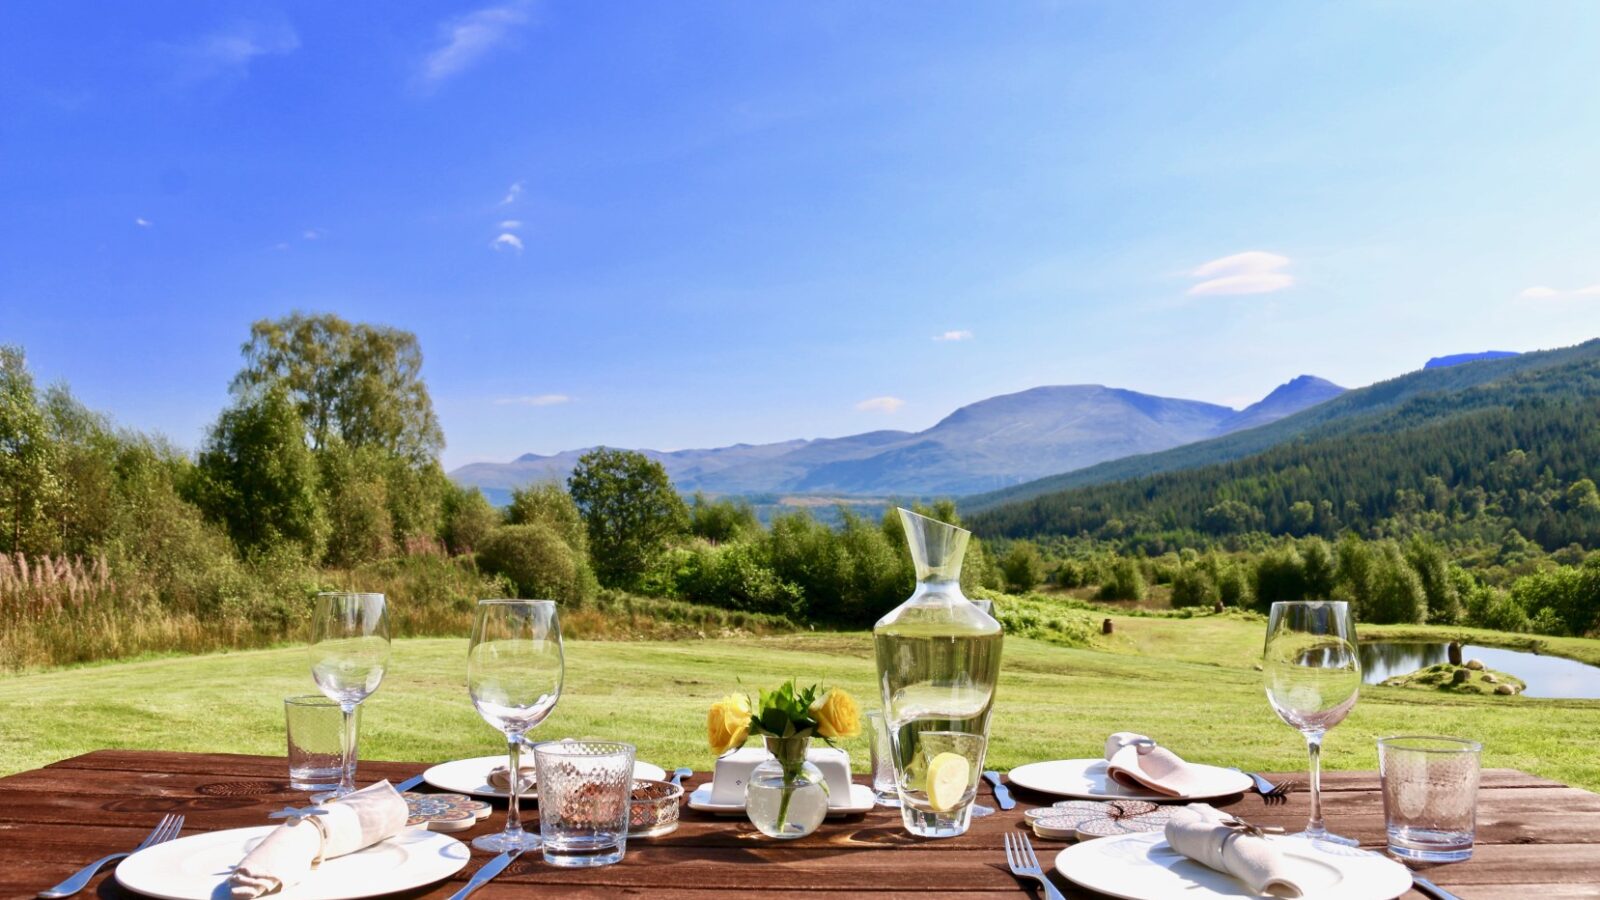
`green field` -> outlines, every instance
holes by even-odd
[[[1093,650],[1064,648],[1031,639],[1007,638],[990,763],[1002,770],[1031,760],[1099,754],[1104,737],[1114,730],[1144,731],[1195,761],[1267,770],[1298,770],[1305,764],[1303,741],[1269,711],[1255,666],[1260,650],[1261,624],[1244,618],[1207,616],[1193,619],[1117,617],[1115,634]],[[0,708],[5,710],[0,772],[14,772],[94,749],[107,747],[283,754],[282,696],[312,690],[302,649],[289,648],[81,667],[0,679]],[[703,737],[704,711],[710,702],[739,684],[763,687],[792,675],[835,682],[866,698],[874,688],[869,634],[818,633],[767,637],[659,642],[568,642],[566,692],[538,737],[597,736],[632,740],[642,757],[664,766],[711,767]],[[1518,768],[1590,789],[1600,789],[1600,702],[1449,695],[1428,691],[1367,687],[1352,717],[1330,735],[1323,758],[1331,768],[1375,768],[1374,738],[1393,733],[1443,733],[1483,739],[1486,766]],[[435,760],[499,752],[503,745],[472,709],[464,687],[465,639],[409,639],[396,642],[389,676],[366,710],[362,744],[367,758]],[[1560,649],[1566,655],[1594,657],[1600,641],[1567,640]],[[866,763],[864,740],[850,745],[858,770]],[[1407,635],[1438,637],[1450,631],[1411,628]]]

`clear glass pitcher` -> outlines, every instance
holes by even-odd
[[[900,515],[916,568],[917,586],[911,597],[876,623],[874,637],[878,673],[895,765],[904,825],[913,835],[929,837],[955,836],[966,832],[981,772],[999,669],[1003,634],[1000,624],[967,599],[960,588],[960,571],[971,532],[900,508]]]

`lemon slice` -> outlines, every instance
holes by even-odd
[[[927,795],[931,810],[941,812],[951,809],[961,802],[969,783],[970,765],[966,757],[950,752],[942,752],[933,757],[928,766],[927,779]]]

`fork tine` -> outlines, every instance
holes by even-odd
[[[1018,835],[1018,839],[1025,864],[1031,869],[1039,869],[1038,860],[1030,841],[1026,835]]]
[[[1018,867],[1018,864],[1014,856],[1012,838],[1012,834],[1008,832],[1004,834],[1004,845],[1008,867],[1015,873]]]
[[[168,831],[162,839],[162,843],[168,841],[175,839],[181,834],[185,821],[184,815],[177,815]]]
[[[135,852],[144,849],[153,844],[159,842],[159,837],[163,831],[167,828],[172,818],[171,813],[162,818],[158,824],[146,836],[135,849]]]

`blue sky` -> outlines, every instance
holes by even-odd
[[[1241,406],[1303,371],[1355,386],[1400,373],[1439,353],[1568,345],[1600,333],[1600,92],[1594,91],[1600,5],[1580,3],[500,3],[9,3],[0,22],[0,341],[22,344],[42,381],[65,380],[89,405],[193,447],[221,407],[250,322],[301,308],[414,330],[448,441],[446,465],[596,444],[672,448],[928,426],[961,403],[1041,384],[1094,382]]]

